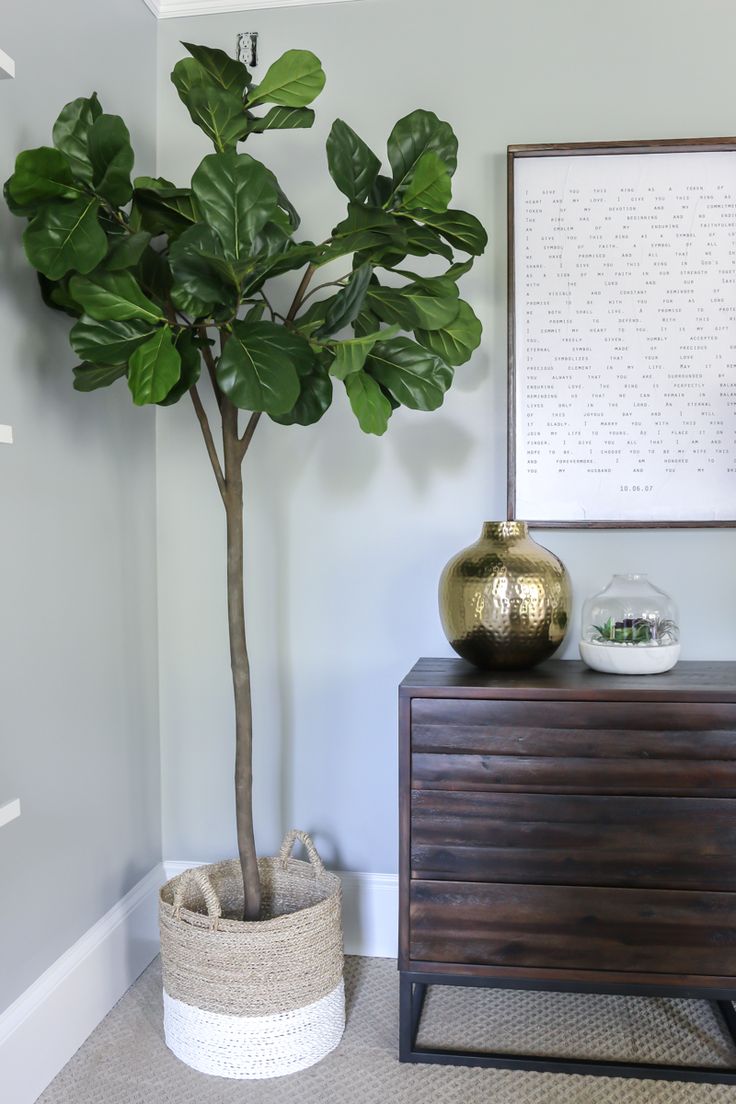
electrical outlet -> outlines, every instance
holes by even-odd
[[[256,68],[258,61],[258,32],[243,32],[238,34],[237,39],[237,58],[242,62],[250,69]]]
[[[13,426],[0,424],[0,444],[13,444]]]
[[[21,812],[20,799],[16,799],[0,806],[0,828],[20,816]]]
[[[0,49],[0,79],[11,79],[15,77],[15,62],[4,51]]]

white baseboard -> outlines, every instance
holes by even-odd
[[[0,1016],[0,1097],[4,1104],[32,1104],[104,1017],[156,955],[159,949],[157,907],[158,891],[165,878],[162,866],[158,865],[120,900],[7,1009]]]
[[[0,1014],[0,1098],[4,1104],[32,1104],[159,951],[158,924],[158,891],[163,881],[199,863],[193,862],[169,861],[156,867],[96,923],[5,1011]],[[397,942],[398,883],[395,875],[348,872],[339,872],[343,886],[343,913],[346,954],[395,958]]]
[[[398,880],[395,875],[338,871],[343,887],[343,920],[346,954],[396,958],[398,938],[397,930],[398,916]],[[163,863],[167,878],[171,878],[187,869],[202,864],[191,861],[171,861]]]

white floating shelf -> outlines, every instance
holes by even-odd
[[[0,827],[2,827],[20,816],[21,812],[20,800],[16,799],[0,806]]]
[[[0,79],[11,78],[15,78],[15,62],[0,48]]]

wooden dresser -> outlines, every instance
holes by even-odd
[[[415,1042],[427,984],[446,984],[687,997],[715,1001],[730,1036],[736,1035],[736,815],[736,662],[683,662],[668,674],[646,677],[605,676],[572,662],[549,662],[528,672],[479,672],[461,660],[422,659],[400,686],[400,1059],[729,1083],[736,1084],[736,1070],[427,1049]]]

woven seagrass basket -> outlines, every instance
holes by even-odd
[[[278,857],[258,860],[262,891],[261,920],[242,922],[243,892],[240,865],[235,859],[189,870],[165,883],[160,892],[160,920],[164,991],[164,1025],[167,1045],[178,1058],[201,1072],[238,1079],[261,1079],[292,1073],[316,1063],[338,1044],[345,1026],[340,879],[326,871],[309,836],[293,829],[285,838]],[[303,862],[290,857],[297,838],[304,843],[310,862]]]

